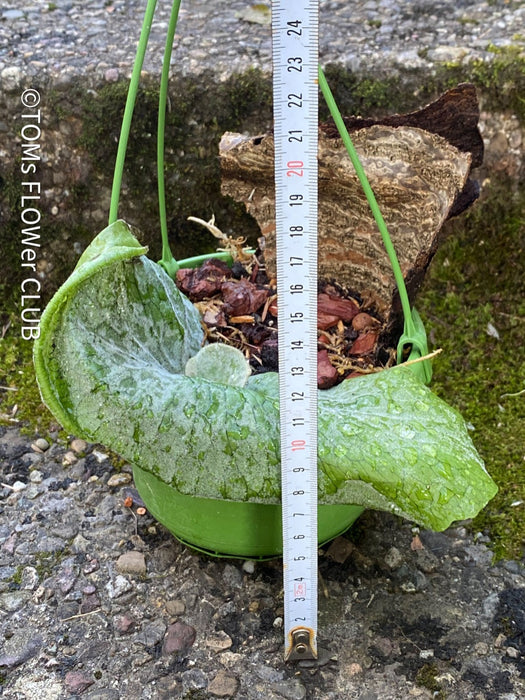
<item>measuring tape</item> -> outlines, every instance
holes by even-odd
[[[273,0],[272,7],[274,133],[275,149],[277,287],[278,295],[280,423],[281,444],[285,660],[317,658],[317,330],[317,238],[318,62],[318,0]]]

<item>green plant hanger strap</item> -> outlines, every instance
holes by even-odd
[[[162,256],[159,264],[171,278],[175,279],[177,271],[180,266],[172,255],[168,239],[165,193],[164,165],[165,121],[170,65],[174,38],[180,5],[180,0],[174,0],[172,7],[165,47],[159,96],[157,142],[157,159],[158,193],[159,213],[162,243]]]
[[[159,97],[157,143],[157,164],[159,213],[162,244],[162,257],[158,263],[171,278],[175,280],[178,269],[183,268],[193,268],[198,267],[211,258],[220,259],[230,266],[234,263],[230,252],[217,252],[192,257],[178,261],[173,257],[168,238],[165,190],[165,179],[164,175],[165,167],[164,155],[165,151],[165,130],[167,99],[169,80],[169,73],[175,33],[181,0],[174,0],[172,7],[165,47]]]
[[[357,175],[379,230],[390,261],[400,298],[404,319],[404,331],[398,344],[397,357],[398,363],[404,361],[403,355],[405,347],[410,346],[411,350],[409,358],[413,360],[428,354],[428,347],[425,329],[417,311],[411,309],[401,268],[385,222],[372,189],[331,91],[320,65],[318,70],[319,84],[322,93]],[[410,366],[413,372],[425,383],[429,383],[432,375],[431,360],[425,360]]]
[[[412,361],[425,356],[429,354],[426,333],[423,323],[417,310],[414,307],[411,312],[410,325],[405,322],[404,331],[398,342],[397,351],[398,364],[406,360]],[[432,377],[432,364],[430,360],[424,360],[410,365],[412,371],[424,384],[430,384]],[[404,356],[404,352],[407,347],[411,348],[407,359]]]
[[[181,0],[174,0],[172,7],[165,47],[159,96],[157,148],[158,197],[162,247],[162,257],[159,264],[171,278],[175,279],[177,270],[182,267],[198,267],[211,257],[221,259],[231,266],[233,262],[232,256],[226,252],[206,254],[189,258],[177,262],[173,256],[168,242],[165,194],[164,161],[165,121],[170,66],[173,43]],[[132,118],[138,90],[139,81],[156,5],[156,0],[148,0],[142,28],[127,96],[114,171],[109,218],[109,225],[117,220],[124,165]]]
[[[108,223],[113,224],[117,219],[124,164],[131,124],[143,62],[150,33],[157,0],[148,0],[139,41],[134,65],[129,87],[119,139],[117,155],[115,164]]]

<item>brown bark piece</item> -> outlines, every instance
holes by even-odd
[[[371,354],[375,349],[376,344],[378,337],[378,332],[369,331],[361,334],[353,343],[351,348],[348,353],[351,356],[363,356]]]
[[[179,289],[190,298],[191,301],[196,302],[211,297],[219,291],[225,279],[231,277],[231,270],[226,264],[219,260],[215,259],[209,259],[198,268],[182,268],[177,271],[176,282]]]
[[[244,279],[238,281],[228,280],[222,284],[221,289],[223,295],[223,299],[227,313],[234,316],[241,316],[250,314],[258,310],[265,302],[269,294],[268,290],[263,288],[259,289],[254,284]]]
[[[350,116],[344,118],[346,128],[351,133],[357,130],[379,124],[392,127],[407,126],[419,128],[438,135],[444,138],[459,150],[471,154],[472,160],[472,167],[479,167],[483,160],[484,144],[478,128],[480,112],[475,85],[468,83],[462,83],[454,88],[450,89],[433,102],[421,109],[410,113],[399,115],[389,115],[378,119]],[[340,138],[333,121],[319,126],[329,138]]]
[[[337,370],[330,362],[327,350],[322,350],[318,352],[317,361],[317,381],[319,389],[329,389],[337,383],[339,376]]]
[[[317,328],[320,330],[327,330],[337,325],[340,319],[337,315],[330,314],[323,311],[318,311],[317,322]]]
[[[327,313],[335,316],[339,319],[348,322],[352,320],[360,311],[359,306],[351,300],[324,293],[320,293],[318,296],[318,312]]]
[[[415,294],[438,244],[438,233],[449,215],[457,210],[460,197],[468,204],[470,187],[468,181],[472,160],[477,164],[482,156],[482,143],[476,126],[478,113],[474,87],[459,86],[419,112],[390,119],[392,125],[366,122],[353,133],[352,139],[375,194],[395,247],[411,300]],[[395,282],[390,263],[364,194],[341,140],[324,127],[319,138],[319,275],[321,279],[334,279],[359,293],[368,307],[374,307],[390,327],[395,322],[400,311]],[[238,134],[225,134],[221,142],[220,151],[224,193],[245,204],[247,209],[257,220],[265,240],[265,261],[270,275],[275,274],[275,215],[273,169],[274,153],[273,136],[243,137]],[[452,133],[463,129],[467,135],[462,137]]]

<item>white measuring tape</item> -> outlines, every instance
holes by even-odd
[[[274,134],[275,146],[276,224],[281,454],[285,632],[285,660],[317,658],[317,329],[317,224],[318,76],[318,0],[272,0]]]

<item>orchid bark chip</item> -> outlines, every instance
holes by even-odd
[[[224,347],[224,363],[235,363],[231,384],[221,366],[221,346],[217,344],[206,370],[184,373],[192,358],[202,353],[203,335],[199,313],[158,264],[150,261],[127,225],[119,220],[101,232],[83,254],[76,269],[52,299],[42,317],[40,338],[35,343],[35,369],[43,399],[66,430],[82,438],[104,444],[144,471],[150,473],[181,494],[192,497],[264,504],[280,504],[279,394],[277,373],[243,376],[242,355],[231,358],[231,348]],[[346,381],[331,389],[319,392],[319,504],[348,504],[395,512],[432,529],[443,530],[453,521],[475,516],[497,490],[474,447],[462,417],[421,383],[404,365]]]

